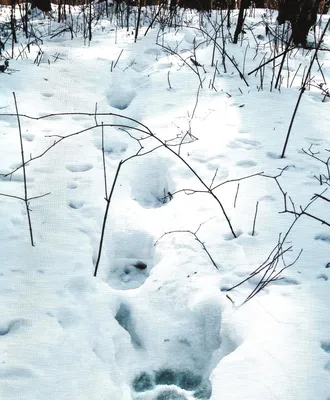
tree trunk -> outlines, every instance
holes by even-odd
[[[285,21],[289,21],[291,23],[292,33],[292,37],[294,44],[299,45],[299,44],[306,45],[307,37],[308,33],[310,29],[316,22],[317,16],[317,12],[320,6],[321,0],[281,0],[279,4],[279,11],[277,20],[279,24],[283,24]]]
[[[265,0],[254,0],[253,3],[254,3],[254,7],[257,8],[266,8],[265,4]]]
[[[327,14],[329,12],[330,6],[330,0],[323,0],[321,3],[321,8],[319,12],[323,14]]]
[[[37,8],[44,12],[48,12],[51,11],[51,5],[50,0],[32,0],[31,4],[31,8]]]
[[[188,9],[195,9],[199,11],[209,11],[211,8],[211,0],[179,0],[178,3],[179,6]]]
[[[243,26],[245,17],[244,12],[246,11],[244,10],[249,8],[250,0],[241,0],[240,5],[239,14],[233,41],[234,44],[237,44],[239,35],[241,33]]]

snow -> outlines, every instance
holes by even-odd
[[[277,182],[298,210],[305,206],[328,186],[326,165],[307,154],[310,148],[321,160],[328,160],[330,145],[328,132],[330,104],[313,85],[303,95],[283,160],[280,156],[305,69],[314,51],[294,50],[285,66],[280,90],[270,90],[274,63],[266,65],[262,90],[259,74],[247,75],[272,53],[274,44],[266,37],[262,20],[267,20],[275,31],[275,15],[263,9],[249,14],[246,23],[251,27],[238,45],[231,44],[226,27],[226,50],[244,72],[248,87],[227,58],[224,72],[221,55],[216,50],[217,70],[211,64],[213,45],[199,27],[212,33],[211,21],[189,10],[178,13],[185,26],[160,28],[158,23],[144,36],[150,20],[146,10],[136,44],[133,31],[117,26],[115,16],[100,19],[94,27],[92,42],[84,41],[79,9],[73,9],[74,22],[80,30],[72,41],[70,31],[50,38],[64,26],[35,13],[31,22],[42,36],[42,60],[35,64],[39,49],[36,45],[22,57],[17,57],[22,48],[18,44],[7,72],[0,75],[0,309],[0,400],[87,399],[94,400],[239,400],[330,400],[329,227],[305,215],[298,219],[287,236],[283,249],[289,249],[275,271],[294,261],[303,249],[297,261],[243,306],[262,276],[250,276],[265,260],[294,221],[294,215],[284,212],[283,196],[274,178],[283,171]],[[21,151],[13,91],[16,95],[22,131],[26,167],[26,181],[35,246],[31,247],[24,196],[24,175],[21,167]],[[117,169],[121,167],[111,199],[97,278],[93,276],[97,261],[104,214]],[[317,198],[307,211],[329,223],[330,213],[326,201]],[[326,80],[330,74],[330,55],[322,50],[318,57]],[[324,81],[316,63],[311,72],[316,83]],[[8,18],[8,9],[2,7],[0,20]],[[193,55],[203,67],[194,67],[190,60]],[[205,192],[205,184],[212,188],[213,196]],[[248,281],[232,290],[227,290],[250,277]],[[221,206],[230,220],[234,238]],[[104,159],[106,165],[107,189],[104,180]],[[219,22],[219,14],[213,13],[212,20]],[[328,33],[324,45],[330,45]],[[208,83],[214,79],[214,90]]]

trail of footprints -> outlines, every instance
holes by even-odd
[[[209,378],[190,370],[178,370],[174,368],[165,367],[154,370],[145,370],[136,375],[130,383],[134,400],[187,400],[192,398],[202,400],[210,400],[212,393],[212,386]],[[154,262],[154,252],[152,244],[152,238],[145,232],[134,231],[128,232],[117,232],[112,241],[113,248],[109,251],[108,258],[111,263],[108,273],[107,283],[116,289],[125,290],[140,286],[146,281]],[[151,155],[134,160],[127,164],[131,166],[130,182],[131,198],[136,201],[144,208],[155,208],[163,206],[168,202],[167,195],[174,190],[174,185],[170,177],[168,159],[157,156]],[[115,131],[104,143],[105,156],[113,159],[122,158],[129,146],[129,139],[125,139],[123,133]],[[129,304],[123,303],[115,317],[120,325],[130,334],[132,344],[135,349],[141,348],[141,341],[134,328],[134,323]],[[136,96],[135,88],[129,85],[126,91],[112,90],[109,100],[111,106],[119,110],[127,110]],[[85,173],[93,168],[93,164],[85,163],[67,164],[65,169],[74,174]],[[231,143],[231,148],[241,148],[250,150],[260,146],[259,142],[247,139],[239,139]],[[78,210],[84,207],[85,202],[75,199],[69,201],[68,206],[73,210]],[[247,168],[257,165],[253,160],[246,160],[236,165]],[[101,151],[101,137],[94,136],[94,146]],[[68,189],[74,190],[79,186],[75,179],[68,184]],[[125,235],[126,248],[122,250],[123,235]]]

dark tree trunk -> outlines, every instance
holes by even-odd
[[[179,0],[178,4],[179,6],[184,8],[195,9],[199,11],[209,11],[211,8],[211,0]]]
[[[321,5],[320,13],[325,14],[327,14],[329,12],[330,6],[330,0],[323,0]]]
[[[138,12],[137,23],[135,33],[135,38],[134,42],[136,43],[138,35],[140,23],[141,17],[142,4],[142,0],[140,0],[139,3],[138,8]]]
[[[31,4],[31,8],[37,8],[44,12],[48,12],[51,11],[51,5],[50,0],[32,0]]]
[[[170,0],[170,10],[172,14],[175,10],[176,8],[176,0]]]
[[[233,41],[234,44],[237,44],[239,35],[241,32],[243,27],[244,21],[245,16],[244,15],[246,9],[249,8],[250,2],[250,0],[241,0],[240,5],[239,14]]]
[[[292,29],[292,37],[294,44],[298,45],[299,44],[306,45],[307,37],[308,33],[310,29],[316,22],[317,17],[317,13],[321,0],[281,0],[279,4],[279,13],[277,19],[279,24],[283,24],[286,21],[290,21]]]
[[[15,3],[13,0],[11,8],[10,22],[12,37],[12,50],[14,47],[14,42],[15,44],[17,43],[16,26],[15,11],[14,13],[15,7]]]
[[[232,0],[214,0],[212,3],[213,8],[219,9],[226,10],[229,8],[235,8],[234,1]]]
[[[227,3],[228,3],[227,6],[228,7],[227,12],[228,10],[227,15],[227,28],[229,29],[231,26],[231,22],[230,18],[231,14],[231,9],[232,11],[235,7],[235,1],[233,0],[228,0]]]
[[[266,8],[265,4],[265,0],[254,0],[253,3],[255,8]]]

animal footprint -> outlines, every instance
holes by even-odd
[[[321,274],[317,276],[317,279],[324,280],[324,281],[328,281],[328,276],[324,274]]]
[[[124,110],[129,107],[135,97],[136,97],[135,84],[127,75],[122,73],[118,71],[116,73],[115,70],[112,74],[112,84],[108,90],[107,95],[108,101],[111,106],[119,110]]]
[[[267,157],[271,159],[281,159],[281,154],[276,153],[272,152],[267,152]]]
[[[170,176],[169,170],[170,164],[169,159],[152,156],[143,159],[135,160],[135,164],[131,164],[132,168],[131,179],[131,192],[133,199],[137,201],[143,208],[155,208],[160,207],[169,201],[171,196],[168,194],[174,191],[174,183]]]
[[[197,389],[200,385],[202,382],[202,377],[191,372],[186,371],[178,374],[179,376],[179,381],[178,385],[179,387],[188,391],[192,391]]]
[[[228,147],[232,148],[233,149],[241,149],[250,150],[254,148],[260,147],[261,143],[257,141],[248,139],[245,139],[241,138],[243,139],[238,139],[229,143]]]
[[[92,169],[93,167],[93,165],[88,163],[83,163],[79,164],[67,164],[65,168],[71,172],[75,173],[80,172],[85,172]]]
[[[26,134],[22,134],[22,136],[26,141],[31,142],[34,140],[35,136],[34,134],[28,133],[24,133]]]
[[[129,107],[129,106],[135,97],[137,93],[133,90],[127,90],[125,91],[117,92],[113,92],[109,98],[109,102],[112,107],[117,109],[120,110],[124,110]]]
[[[50,92],[44,92],[42,93],[41,93],[43,97],[49,98],[54,96],[54,93]]]
[[[132,344],[136,348],[142,347],[141,341],[138,335],[135,330],[135,328],[131,314],[131,310],[128,304],[122,303],[119,308],[116,314],[115,318],[121,327],[127,331],[130,336]],[[150,388],[154,386],[154,379],[149,375],[145,371],[138,376],[134,379],[133,383],[133,387],[135,391],[139,392],[143,391],[150,390]]]
[[[160,392],[156,398],[156,400],[175,400],[188,399],[184,393],[191,394],[197,399],[206,400],[210,399],[212,394],[212,387],[209,380],[203,380],[202,376],[190,371],[178,371],[167,368],[151,373],[144,371],[140,374],[136,376],[132,383],[132,387],[134,391],[139,393],[146,392],[156,389],[157,386],[175,386],[170,388],[165,388]]]
[[[249,168],[253,167],[257,165],[257,162],[256,162],[252,160],[242,160],[236,163],[236,165],[240,167]]]
[[[176,385],[178,380],[176,375],[175,372],[170,369],[163,369],[165,370],[160,370],[156,372],[155,377],[155,381],[157,385]]]
[[[141,374],[136,377],[133,381],[132,386],[135,392],[142,392],[150,390],[154,388],[155,386],[154,380],[152,375],[151,375],[146,372],[142,372]]]
[[[315,236],[314,239],[320,241],[330,244],[330,235],[323,234],[319,234]]]
[[[330,340],[328,341],[323,341],[322,340],[321,345],[322,351],[323,349],[326,353],[330,353]]]
[[[5,336],[5,335],[13,333],[27,326],[28,326],[28,321],[24,319],[18,319],[9,322],[2,326],[0,326],[0,336]]]
[[[176,391],[171,389],[172,390],[167,390],[159,394],[156,398],[156,400],[187,400],[187,397],[184,395]]]
[[[0,380],[13,380],[26,379],[30,378],[34,376],[34,373],[30,370],[26,368],[18,367],[10,367],[12,368],[1,367],[0,370]]]
[[[85,202],[81,201],[73,200],[68,203],[68,206],[73,209],[79,209],[83,207],[84,203]]]
[[[67,188],[72,189],[76,189],[78,186],[78,184],[74,182],[70,182],[67,184]]]

